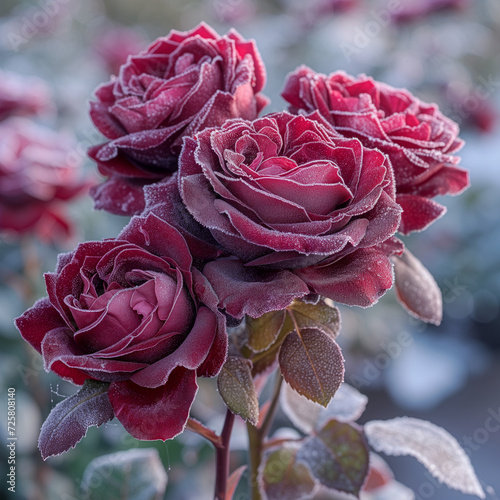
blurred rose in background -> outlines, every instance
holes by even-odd
[[[60,134],[22,118],[11,118],[0,123],[0,230],[20,234],[33,231],[42,240],[52,241],[69,237],[73,232],[72,222],[67,218],[65,204],[76,196],[84,194],[89,185],[82,177],[81,160],[74,152],[74,140],[69,136]]]

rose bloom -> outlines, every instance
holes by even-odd
[[[97,162],[100,173],[110,178],[108,182],[93,192],[97,207],[114,213],[129,215],[140,212],[144,206],[142,186],[166,177],[176,170],[183,137],[191,135],[204,128],[221,125],[228,119],[236,117],[255,119],[268,100],[259,93],[265,84],[265,69],[254,42],[245,40],[234,30],[221,37],[204,23],[189,32],[172,31],[167,37],[160,38],[145,51],[130,58],[120,69],[119,75],[97,89],[95,94],[96,100],[90,103],[90,116],[95,125],[109,140],[103,144],[91,148],[88,155]]]
[[[196,222],[191,222],[178,207],[175,182],[149,186],[147,192],[147,209],[169,219],[191,237],[208,242],[202,231],[207,231],[224,256],[207,264],[203,271],[212,282],[223,306],[229,315],[240,318],[245,313],[255,317],[271,310],[283,309],[295,298],[314,293],[348,304],[369,306],[392,285],[392,269],[387,256],[395,246],[390,239],[400,223],[400,207],[395,203],[392,172],[386,156],[377,151],[364,148],[357,139],[345,140],[320,123],[311,119],[286,113],[278,113],[252,121],[233,119],[219,128],[206,129],[192,138],[185,139],[178,175],[178,189],[185,207]]]
[[[73,231],[72,223],[65,214],[67,202],[84,192],[89,186],[88,182],[82,179],[82,168],[80,159],[75,153],[75,142],[72,138],[35,124],[27,119],[14,117],[0,123],[0,210],[0,230],[18,235],[28,232],[35,233],[44,240],[56,240],[69,237]]]
[[[26,115],[36,115],[48,110],[52,107],[49,90],[42,80],[34,77],[26,77],[10,72],[0,70],[0,121],[5,119],[13,115],[21,116]]]
[[[288,76],[282,96],[290,103],[290,111],[308,113],[317,111],[344,137],[356,137],[366,146],[378,149],[389,156],[394,171],[398,204],[403,208],[402,220],[399,231],[405,234],[417,230],[422,230],[446,212],[445,207],[432,200],[437,195],[461,193],[469,184],[468,173],[456,166],[461,158],[454,155],[464,143],[458,137],[459,129],[457,124],[443,115],[435,104],[424,103],[404,89],[397,89],[362,75],[355,79],[343,72],[337,72],[327,75],[319,74],[302,65]]]
[[[45,368],[80,386],[87,379],[109,382],[108,395],[115,415],[131,435],[142,440],[169,439],[183,431],[197,388],[196,376],[216,376],[226,358],[227,342],[224,317],[217,309],[217,298],[205,277],[192,266],[192,259],[186,243],[178,231],[153,215],[146,218],[134,217],[117,239],[82,243],[71,253],[61,255],[55,273],[46,274],[48,297],[42,299],[16,321],[22,336],[43,356]]]

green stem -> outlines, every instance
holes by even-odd
[[[259,490],[258,479],[258,469],[260,465],[262,456],[262,441],[259,430],[260,429],[247,422],[247,428],[249,443],[249,463],[250,467],[249,484],[251,492],[251,500],[261,500],[262,498]]]
[[[278,406],[279,396],[283,380],[280,370],[277,371],[275,385],[268,410],[261,425],[257,427],[247,422],[247,428],[249,443],[249,456],[250,474],[249,481],[251,492],[251,500],[263,500],[259,491],[258,476],[258,472],[262,459],[263,449],[265,445],[265,441],[269,433]]]
[[[262,440],[266,439],[269,433],[278,406],[279,398],[280,393],[283,381],[283,377],[279,369],[277,370],[275,384],[271,398],[271,402],[269,408],[265,417],[261,425],[259,430],[262,438]]]

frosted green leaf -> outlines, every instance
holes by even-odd
[[[362,414],[369,399],[347,383],[343,382],[326,408],[325,408],[299,394],[295,391],[286,383],[281,392],[281,406],[284,412],[293,424],[299,429],[307,434],[311,433],[315,428],[321,428],[329,419],[333,419],[343,422],[349,422],[356,421]]]
[[[246,344],[252,351],[257,353],[265,350],[271,346],[276,340],[282,328],[285,318],[285,311],[273,311],[255,319],[250,317],[246,317],[246,327],[247,337]]]
[[[43,459],[60,454],[74,447],[86,434],[88,428],[92,426],[100,426],[115,417],[107,393],[109,384],[88,379],[77,393],[63,400],[53,408],[43,425],[40,434],[38,444]]]
[[[289,313],[293,315],[294,320],[299,329],[311,327],[319,329],[330,336],[333,340],[337,337],[340,331],[341,322],[340,317],[340,313],[337,307],[328,305],[322,300],[315,304],[308,303],[296,300],[288,308]]]
[[[299,443],[288,442],[277,448],[274,448],[265,453],[262,463],[259,469],[259,482],[264,498],[268,500],[303,500],[312,499],[319,486],[312,476],[307,466],[295,460],[300,447]]]
[[[368,472],[369,460],[368,444],[361,430],[356,426],[346,423],[331,420],[314,436],[307,438],[297,454],[297,460],[306,464],[320,484],[331,489],[352,494],[358,496]]]
[[[219,393],[230,410],[252,424],[257,425],[259,417],[259,406],[258,399],[251,372],[251,365],[249,361],[239,357],[233,356],[229,356],[218,377],[218,385]]]
[[[329,335],[316,328],[304,328],[299,331],[292,331],[285,339],[280,349],[279,356],[280,369],[286,382],[296,391],[307,398],[326,407],[340,386],[343,381],[344,371],[343,357],[340,348]]]
[[[161,500],[164,496],[167,483],[167,476],[157,450],[153,448],[146,448],[118,452],[102,456],[91,461],[84,472],[81,484],[83,496],[86,500],[115,500],[119,499],[136,500]]]
[[[406,417],[401,417],[384,421],[372,421],[365,424],[364,429],[370,445],[377,451],[396,456],[403,455],[413,456],[425,466],[433,476],[450,487],[465,493],[485,498],[484,492],[477,478],[469,458],[454,437],[449,434],[446,430],[427,421]]]

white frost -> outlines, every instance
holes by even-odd
[[[401,417],[385,421],[372,421],[365,424],[364,429],[367,438],[371,446],[376,450],[393,456],[409,455],[418,459],[429,471],[433,476],[450,487],[465,493],[484,498],[486,497],[467,455],[453,436],[443,429],[427,421],[406,417]]]

